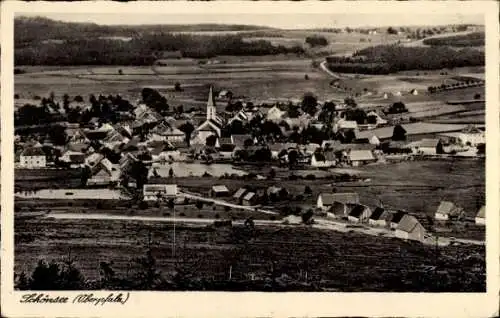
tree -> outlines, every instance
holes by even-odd
[[[82,170],[80,178],[81,186],[84,187],[87,183],[88,179],[90,178],[92,174],[91,169],[87,166],[85,165],[82,169]]]
[[[344,100],[345,105],[347,105],[349,107],[357,107],[357,104],[355,100],[353,99],[355,98],[350,97],[346,97]]]
[[[67,136],[66,129],[64,126],[60,125],[55,125],[50,129],[49,130],[49,137],[54,144],[60,146],[62,146],[66,144],[67,140]]]
[[[392,138],[393,141],[405,141],[406,139],[406,130],[400,125],[396,125],[394,128]]]
[[[312,116],[316,115],[317,107],[317,98],[311,93],[306,93],[303,97],[301,105],[302,110]]]
[[[269,179],[274,179],[276,176],[276,171],[272,168],[269,172],[269,176],[268,174]]]
[[[310,45],[311,47],[320,46],[324,46],[328,45],[328,42],[326,38],[322,36],[316,35],[312,35],[314,36],[310,36],[306,37],[305,42],[306,43]]]
[[[390,26],[387,30],[387,33],[390,34],[395,35],[393,34],[398,34],[398,32],[395,28],[391,27]]]
[[[182,88],[180,83],[178,82],[176,82],[174,86],[174,90],[177,92],[179,92],[183,91],[183,88]]]
[[[134,161],[130,166],[130,167],[126,173],[136,181],[137,187],[137,188],[142,189],[144,185],[147,181],[148,175],[148,169],[145,165],[141,160],[137,160],[139,161]]]
[[[311,223],[312,219],[312,218],[314,214],[312,209],[310,209],[301,215],[302,219],[302,221],[304,224],[308,224]]]
[[[183,124],[178,129],[185,133],[185,140],[188,147],[190,147],[190,143],[191,137],[192,134],[195,129],[194,125],[190,122],[187,122]]]
[[[310,186],[305,186],[304,193],[304,194],[308,196],[312,195],[312,188],[311,190]]]
[[[74,97],[74,101],[77,102],[79,102],[80,103],[84,101],[82,96],[81,95],[77,95]]]
[[[289,165],[293,167],[294,166],[297,164],[298,158],[298,154],[296,150],[292,150],[288,152],[288,159]]]
[[[119,75],[123,75],[123,70],[121,69],[119,69],[118,72]]]
[[[474,96],[474,99],[477,100],[481,98],[481,95],[478,93],[477,92]]]
[[[200,210],[202,209],[204,205],[203,201],[200,201],[200,200],[196,202],[195,206]]]
[[[173,178],[174,174],[172,167],[169,169],[169,177],[172,178]]]

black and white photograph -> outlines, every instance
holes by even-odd
[[[486,167],[486,21],[483,13],[427,12],[315,12],[192,12],[95,12],[31,10],[13,13],[13,138],[14,148],[13,189],[13,286],[15,291],[143,291],[266,292],[487,293],[486,258]]]

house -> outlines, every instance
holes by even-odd
[[[119,181],[121,170],[118,165],[113,165],[107,158],[103,158],[105,159],[100,160],[98,164],[92,169],[92,175],[87,181],[87,185],[92,186],[99,186],[110,185],[115,183]]]
[[[157,201],[161,199],[172,198],[176,197],[178,193],[178,189],[176,184],[145,184],[143,187],[143,201]]]
[[[86,144],[90,143],[90,141],[82,129],[78,129],[74,131],[69,139],[69,142],[67,143],[78,144]]]
[[[409,240],[423,241],[425,233],[426,233],[425,229],[415,217],[407,214],[402,217],[402,218],[398,224],[395,231],[395,236],[402,239]]]
[[[258,201],[258,197],[256,193],[254,192],[248,192],[248,193],[244,195],[242,202],[243,205],[248,206],[252,206],[256,205]]]
[[[413,154],[426,155],[433,155],[440,154],[444,153],[443,149],[443,145],[440,139],[433,139],[428,138],[415,142],[409,144],[408,147],[412,149]]]
[[[93,153],[86,157],[84,164],[88,166],[91,170],[95,168],[100,161],[104,159],[104,157],[102,154],[98,153]]]
[[[206,120],[197,127],[195,131],[195,136],[196,136],[193,140],[193,144],[206,144],[206,139],[210,136],[214,135],[218,138],[221,137],[221,132],[223,125],[223,120],[217,115],[215,102],[213,96],[213,92],[212,87],[210,87],[208,99],[207,104],[206,116]]]
[[[369,225],[385,227],[390,226],[390,220],[391,214],[383,208],[381,207],[376,207],[374,211],[371,214],[368,220]]]
[[[475,223],[478,225],[485,225],[485,206],[482,206],[477,214],[475,218]]]
[[[406,212],[398,210],[399,211],[393,212],[391,213],[390,220],[390,228],[395,230],[402,219],[406,214]]]
[[[333,130],[334,132],[338,132],[343,133],[347,131],[354,131],[359,128],[356,121],[350,121],[343,119],[341,119],[337,121],[338,122],[334,125]]]
[[[359,195],[356,193],[322,193],[318,195],[317,203],[317,207],[324,210],[330,210],[334,205],[335,202],[341,204],[342,210],[342,215],[347,215],[348,211],[350,211],[350,207],[353,205],[359,204]]]
[[[85,155],[84,153],[70,150],[66,150],[59,159],[61,161],[65,163],[70,164],[70,167],[78,167],[82,166],[85,162]]]
[[[209,193],[211,197],[225,197],[230,195],[230,193],[227,187],[223,185],[215,185],[211,187],[210,193]]]
[[[242,110],[241,110],[233,116],[228,122],[228,125],[230,125],[235,121],[239,121],[242,123],[247,123],[250,119],[249,115],[245,112]]]
[[[445,221],[462,215],[463,214],[463,210],[455,205],[455,204],[449,201],[442,201],[438,207],[435,213],[435,219],[439,221]]]
[[[347,154],[347,161],[350,165],[355,166],[359,166],[365,164],[372,163],[376,161],[377,161],[372,152],[373,151],[367,150],[350,150]]]
[[[185,137],[185,136],[184,132],[183,132],[177,128],[165,122],[162,122],[154,128],[151,132],[151,140],[172,141],[172,142],[177,141],[183,141]]]
[[[369,144],[375,145],[376,146],[380,145],[380,141],[377,136],[372,136],[369,140]]]
[[[275,105],[267,110],[266,119],[270,121],[277,122],[281,121],[281,120],[286,113],[286,112],[281,110],[277,105]]]
[[[244,197],[244,195],[249,191],[245,188],[243,187],[239,189],[234,193],[233,198],[234,199],[235,199],[240,205]]]
[[[103,140],[103,144],[108,147],[111,148],[115,147],[117,145],[125,144],[129,142],[129,139],[118,132],[118,131],[114,129],[109,131],[107,135]]]
[[[335,155],[333,151],[330,151],[326,152],[316,152],[312,155],[311,160],[311,166],[313,167],[322,168],[326,168],[335,166],[336,162]]]
[[[460,132],[456,132],[446,133],[440,134],[441,137],[444,137],[451,142],[449,143],[456,144],[462,146],[470,146],[474,147],[481,144],[485,144],[486,142],[485,132],[473,126],[469,126]]]
[[[226,90],[221,90],[218,94],[218,98],[223,99],[232,99],[233,95],[234,94],[230,91]]]
[[[365,223],[371,215],[371,211],[369,207],[365,206],[366,205],[356,204],[351,210],[348,215],[348,219],[350,222],[361,223]]]
[[[28,147],[21,152],[19,162],[20,167],[25,168],[31,169],[38,168],[42,168],[46,167],[47,162],[46,161],[46,155],[43,150],[41,146],[32,146]]]

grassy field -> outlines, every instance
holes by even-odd
[[[174,244],[174,230],[171,224],[111,221],[107,222],[78,220],[56,221],[44,219],[16,221],[15,271],[31,273],[40,258],[61,261],[71,255],[75,260],[75,264],[89,280],[99,279],[99,261],[112,261],[112,268],[122,277],[132,277],[137,268],[132,259],[144,255],[148,232],[152,234],[153,243],[152,252],[161,275],[168,280],[180,268],[187,270],[195,281],[227,282],[230,266],[232,266],[232,280],[249,286],[273,277],[280,279],[288,279],[302,285],[291,289],[354,291],[430,291],[477,292],[485,290],[484,260],[482,270],[475,266],[479,263],[463,262],[464,257],[475,253],[479,258],[484,258],[484,247],[466,247],[452,246],[440,251],[437,258],[433,247],[427,247],[394,239],[368,237],[351,233],[342,234],[300,227],[279,229],[269,228],[257,228],[253,238],[245,243],[238,243],[241,229],[237,227],[222,229],[176,226]],[[430,272],[423,269],[426,265],[437,266],[437,272]],[[255,281],[249,282],[252,275]]]

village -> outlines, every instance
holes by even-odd
[[[309,226],[344,232],[360,232],[365,234],[392,237],[434,245],[443,245],[463,243],[484,244],[484,241],[437,236],[431,228],[425,228],[417,214],[392,206],[386,208],[382,202],[370,207],[358,192],[333,189],[329,192],[312,191],[306,184],[300,194],[287,189],[286,182],[297,180],[312,182],[371,182],[358,176],[355,169],[385,166],[400,162],[467,160],[483,160],[485,148],[484,125],[455,125],[433,132],[433,124],[405,118],[405,103],[396,102],[376,107],[359,105],[351,95],[341,102],[318,101],[313,94],[306,93],[301,100],[281,100],[258,102],[239,98],[227,89],[215,90],[213,85],[207,85],[206,108],[169,108],[164,96],[154,89],[143,88],[136,106],[119,96],[90,96],[88,103],[80,96],[72,97],[65,95],[58,99],[53,95],[37,99],[39,105],[26,104],[26,100],[17,98],[15,147],[16,151],[16,199],[71,200],[116,200],[124,202],[138,202],[141,210],[153,208],[173,211],[173,217],[164,218],[174,222],[200,222],[201,214],[191,219],[183,213],[176,213],[183,205],[212,206],[214,212],[201,222],[229,225],[239,219],[226,213],[217,213],[218,209],[246,211],[245,220],[264,226]],[[485,224],[484,204],[467,217],[462,207],[445,198],[426,221],[426,226],[461,221],[482,228]],[[64,214],[46,213],[46,217],[64,218]],[[198,186],[196,179],[209,181],[205,187]],[[419,94],[416,89],[404,94]],[[261,215],[272,216],[262,221]],[[51,210],[40,206],[38,211]],[[179,83],[175,90],[183,90]]]

